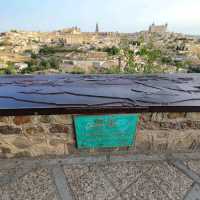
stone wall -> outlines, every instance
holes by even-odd
[[[137,134],[135,151],[140,152],[155,153],[176,152],[185,152],[200,151],[200,113],[147,113],[141,115]]]
[[[60,115],[56,116],[34,116],[12,117],[0,117],[0,157],[8,157],[31,156],[54,155],[66,155],[70,153],[70,146],[75,144],[74,136],[73,134],[72,117],[68,115]]]
[[[140,115],[140,121],[138,125],[136,140],[134,146],[130,148],[120,148],[96,150],[85,150],[80,151],[76,149],[76,144],[72,116],[70,115],[35,116],[1,117],[0,120],[0,158],[15,157],[25,157],[65,155],[74,154],[93,154],[109,152],[117,152],[122,151],[136,153],[156,153],[179,152],[191,152],[200,150],[200,113],[146,113]]]

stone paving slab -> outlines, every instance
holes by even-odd
[[[193,200],[197,200],[200,196],[200,184],[197,180],[200,175],[200,161],[195,161],[179,162],[176,160],[173,161],[180,164],[176,166],[173,162],[161,161],[152,161],[129,161],[110,163],[109,162],[81,164],[62,164],[53,162],[53,164],[42,166],[42,163],[38,164],[38,167],[31,167],[30,163],[26,166],[22,166],[18,164],[9,169],[0,169],[0,200],[68,200],[69,198],[73,200]],[[197,174],[193,180],[193,175],[188,175],[187,171],[192,171]],[[182,168],[187,170],[181,170],[180,166],[184,166]]]
[[[195,184],[188,193],[185,197],[184,200],[200,200],[200,186],[197,184]]]
[[[0,187],[0,200],[50,200],[57,200],[55,187],[53,186],[53,182],[49,173],[47,169],[40,168],[42,169],[37,169],[29,173],[13,182],[9,184],[4,185]]]
[[[166,193],[163,192],[156,184],[152,183],[148,176],[141,176],[138,180],[125,190],[122,194],[123,199],[126,200],[136,199],[137,200],[169,200],[169,198]]]
[[[52,168],[52,174],[54,181],[55,184],[58,192],[58,194],[60,198],[60,199],[64,200],[65,199],[69,200],[73,200],[73,194],[69,187],[68,186],[67,178],[65,177],[63,168],[62,167],[58,165],[58,166]]]
[[[134,182],[146,171],[153,167],[153,163],[151,162],[135,162],[137,163],[129,162],[126,162],[122,163],[118,163],[106,165],[100,165],[100,169],[104,172],[104,174],[113,184],[118,191],[122,190],[127,187],[130,183]]]
[[[166,193],[170,199],[183,199],[184,196],[188,190],[191,186],[193,181],[190,179],[180,171],[174,167],[172,166],[171,166],[165,162],[155,162],[153,166],[150,170],[145,173],[148,174],[149,179],[154,183],[156,183],[160,189]]]
[[[73,166],[73,168],[65,168],[66,176],[70,179],[70,183],[74,189],[72,190],[76,191],[80,190],[81,194],[77,194],[77,199],[118,199],[116,198],[123,199],[174,199],[181,200],[185,195],[192,185],[193,181],[191,180],[181,172],[175,168],[169,165],[165,162],[125,162],[123,163],[107,164],[103,165],[83,166]],[[95,197],[96,189],[98,188],[94,187],[94,174],[89,175],[91,171],[98,170],[95,172],[101,174],[101,180],[96,177],[95,179],[98,181],[103,181],[110,184],[111,189],[113,195],[108,197],[106,193],[102,196]],[[83,179],[87,177],[87,182],[85,182],[89,188],[87,191],[84,187]],[[90,190],[90,197],[86,196],[88,190]],[[115,190],[114,192],[113,187]]]
[[[15,165],[17,166],[11,168],[5,169],[0,170],[0,186],[11,182],[15,181],[21,177],[22,177],[27,174],[27,173],[31,171],[31,169],[29,168],[23,168],[23,167],[19,165]]]
[[[74,194],[77,200],[96,200],[105,199],[110,200],[116,195],[116,191],[105,177],[103,177],[99,171],[97,166],[93,166],[83,167],[83,170],[79,165],[78,169],[76,166],[66,167],[64,167],[64,170],[69,183]]]
[[[188,161],[187,164],[187,166],[199,175],[200,175],[200,161]]]

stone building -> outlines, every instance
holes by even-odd
[[[154,22],[151,26],[150,24],[149,31],[151,33],[162,33],[167,32],[168,24],[167,23],[164,25],[155,25]]]
[[[77,27],[74,27],[70,28],[66,28],[62,30],[62,32],[72,34],[81,34],[81,29]]]

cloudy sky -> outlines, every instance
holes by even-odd
[[[0,0],[0,31],[6,31],[12,29],[39,30],[43,31],[50,30],[54,30],[66,27],[75,26],[75,25],[79,27],[84,31],[94,31],[95,23],[98,22],[101,31],[111,31],[130,32],[134,32],[146,29],[153,21],[157,24],[162,24],[168,22],[170,31],[192,34],[196,34],[200,35],[200,0]]]

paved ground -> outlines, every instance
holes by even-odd
[[[108,157],[67,158],[53,159],[29,160],[0,160],[0,200],[183,200],[200,200],[200,156],[196,154],[194,155],[172,155],[167,157],[163,156],[147,156],[143,155],[127,157],[128,156]]]

